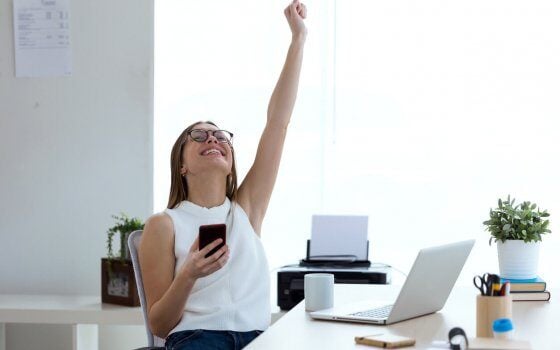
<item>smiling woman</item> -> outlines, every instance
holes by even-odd
[[[229,200],[235,201],[237,193],[237,172],[232,142],[233,133],[220,129],[211,121],[193,123],[183,131],[173,146],[171,154],[171,187],[167,209],[174,209],[180,202],[189,198],[189,182],[209,181],[212,175],[208,176],[208,172],[213,173],[214,166],[198,161],[201,156],[206,158],[210,155],[203,153],[215,151],[210,158],[217,158],[220,162],[222,172],[217,176],[225,176],[225,184],[218,180],[217,182],[220,187],[216,193],[222,193],[221,185],[225,186],[224,192]],[[221,204],[208,202],[204,204],[207,208]],[[205,196],[195,194],[196,197],[201,197],[206,202]],[[185,147],[190,143],[194,143],[191,147]],[[192,186],[196,189],[200,186]]]
[[[145,287],[149,326],[153,334],[166,339],[166,349],[203,349],[213,347],[223,349],[240,349],[250,342],[270,325],[270,293],[268,264],[260,237],[262,224],[276,180],[287,130],[296,100],[307,30],[303,20],[307,13],[305,5],[295,0],[285,8],[284,13],[292,35],[284,66],[269,102],[266,121],[253,164],[238,189],[232,133],[219,129],[213,122],[197,122],[186,128],[178,137],[171,151],[171,188],[167,210],[148,218],[139,249],[139,260]],[[219,238],[204,247],[199,243],[205,240],[203,227],[217,224],[226,228],[225,239]]]

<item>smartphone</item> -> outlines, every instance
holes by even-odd
[[[213,224],[211,225],[201,225],[199,228],[199,250],[203,249],[203,248],[217,239],[222,238],[222,243],[213,249],[207,254],[206,253],[205,258],[209,257],[225,245],[226,241],[226,224]]]

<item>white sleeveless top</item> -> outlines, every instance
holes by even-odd
[[[217,271],[196,281],[187,300],[181,320],[169,334],[180,331],[198,329],[244,331],[265,330],[270,325],[270,288],[268,264],[262,243],[252,227],[244,210],[236,203],[232,204],[227,197],[222,205],[211,208],[205,208],[188,201],[183,201],[174,209],[166,209],[165,211],[173,221],[175,233],[175,255],[176,259],[175,274],[179,271],[187,256],[191,246],[198,235],[200,225],[225,223],[227,227],[226,234],[226,242],[229,247],[230,255],[227,264]]]

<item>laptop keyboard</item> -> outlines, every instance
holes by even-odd
[[[393,306],[394,305],[388,305],[377,308],[363,311],[350,314],[352,316],[365,317],[378,319],[383,318],[387,318]]]

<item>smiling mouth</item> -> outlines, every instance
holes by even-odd
[[[224,155],[221,151],[217,149],[212,148],[202,152],[201,155],[205,156],[216,155],[224,156]]]

